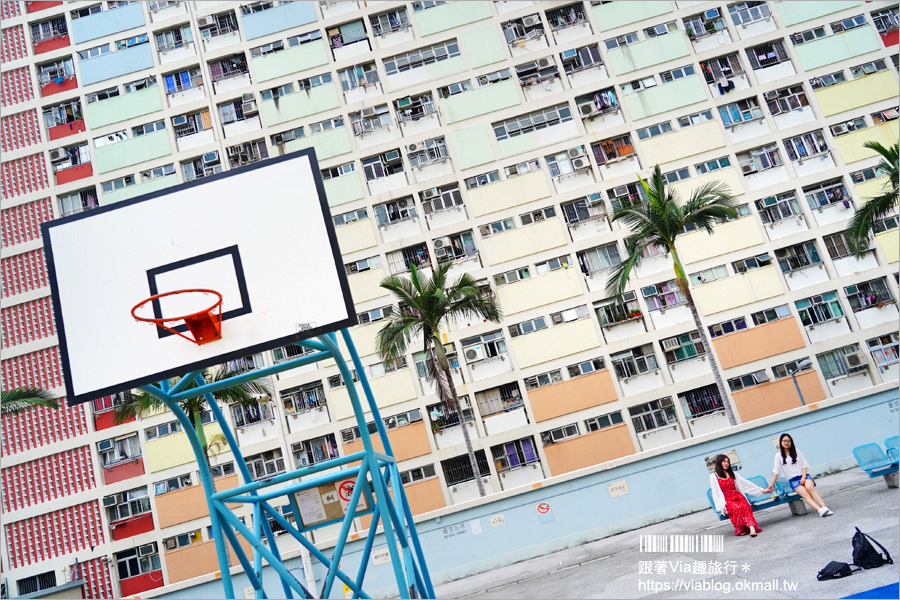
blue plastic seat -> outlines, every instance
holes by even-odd
[[[799,499],[798,495],[794,493],[785,493],[783,486],[777,480],[772,493],[762,496],[748,496],[748,500],[753,507],[754,512],[788,503]],[[748,478],[749,481],[764,489],[768,486],[768,482],[764,476],[759,475]],[[718,515],[720,522],[729,518],[716,510],[712,496],[711,489],[707,489],[707,498],[714,511]]]
[[[871,478],[882,476],[898,472],[898,461],[888,457],[882,449],[877,443],[869,443],[854,448],[852,452],[859,465],[868,475]]]
[[[889,458],[895,462],[900,461],[900,436],[892,436],[885,440],[886,453]]]

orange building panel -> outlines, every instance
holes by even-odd
[[[431,450],[426,427],[423,421],[388,430],[388,436],[393,453],[398,462],[429,454]],[[361,438],[349,443],[343,443],[344,456],[357,452],[363,451],[363,446]],[[384,448],[378,434],[372,434],[371,438],[376,452],[384,453]]]
[[[590,374],[539,388],[528,392],[534,418],[536,422],[540,422],[617,400],[616,393],[609,370],[602,370]]]
[[[168,527],[209,515],[208,508],[202,484],[198,482],[194,485],[155,496],[157,514],[160,528]],[[217,492],[235,488],[238,484],[238,476],[236,474],[214,479],[214,485]]]
[[[175,583],[207,574],[219,571],[219,565],[214,541],[210,540],[165,552],[166,568],[170,584]]]
[[[792,316],[717,337],[712,340],[722,368],[726,369],[781,354],[786,352],[805,347],[805,340],[796,321]]]
[[[742,422],[746,422],[786,411],[790,409],[800,407],[801,403],[792,379],[788,376],[780,379],[732,392],[732,396]],[[809,370],[796,375],[797,382],[803,394],[805,402],[809,405],[825,399],[826,395],[814,370]]]
[[[622,424],[569,439],[544,447],[544,451],[551,476],[555,476],[634,454],[635,450],[627,425]]]
[[[444,499],[442,487],[440,481],[436,476],[422,481],[405,485],[404,490],[411,512],[414,516],[446,507],[446,503]],[[366,515],[359,518],[363,529],[367,531],[371,525],[372,515]],[[391,490],[390,495],[393,500],[393,494]]]

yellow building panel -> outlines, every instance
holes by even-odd
[[[817,90],[814,94],[823,113],[826,117],[844,112],[897,96],[897,81],[889,69],[874,74]]]
[[[509,343],[519,368],[525,368],[594,348],[598,348],[601,344],[592,319],[588,318],[551,327],[511,339]]]
[[[898,254],[900,254],[900,230],[894,229],[875,235],[876,239],[881,248],[887,262],[893,264],[898,262]]]
[[[381,409],[417,398],[416,391],[411,369],[407,368],[375,378],[370,378],[369,381],[377,406]],[[346,387],[330,390],[328,404],[330,412],[334,420],[348,419],[354,416],[354,412],[350,400],[349,394]],[[368,407],[361,386],[357,384],[357,390],[362,408],[368,414]]]
[[[676,249],[683,264],[689,264],[713,257],[761,244],[765,241],[761,227],[754,217],[751,215],[715,226],[714,235],[710,235],[704,230],[698,230],[685,234],[679,235],[676,240]]]
[[[370,269],[370,270],[348,276],[348,280],[351,294],[354,302],[358,303],[383,297],[390,295],[390,292],[380,287],[380,281],[388,275],[383,268]]]
[[[364,219],[340,226],[335,229],[341,253],[345,255],[365,249],[375,247],[377,242],[372,219]]]
[[[864,202],[869,199],[881,195],[886,191],[884,187],[890,182],[886,176],[882,176],[864,182],[853,187],[858,197]]]
[[[559,269],[509,285],[497,287],[497,294],[500,306],[506,316],[569,298],[578,296],[583,293],[580,270],[570,263],[569,268]]]
[[[503,181],[472,189],[467,192],[467,205],[472,211],[473,216],[477,217],[551,196],[551,190],[543,169],[511,178]]]
[[[900,121],[895,120],[842,135],[833,140],[845,164],[849,164],[872,157],[878,156],[876,152],[863,147],[863,144],[869,141],[879,142],[886,147],[896,144],[900,133]]]
[[[727,185],[732,195],[737,196],[746,193],[743,184],[743,179],[736,167],[727,167],[702,175],[691,178],[666,187],[673,190],[677,193],[681,203],[689,199],[692,192],[703,185],[713,181],[718,181]]]
[[[486,238],[484,242],[489,252],[490,264],[494,265],[527,256],[538,252],[566,245],[568,238],[561,221],[558,217],[549,219],[524,227],[511,230]]]
[[[195,462],[194,454],[186,435],[183,433],[173,434],[147,441],[144,446],[143,457],[149,472],[153,473],[174,467]],[[218,423],[209,423],[204,426],[204,432],[207,440],[222,432],[221,428]],[[223,448],[217,452],[210,453],[217,454],[227,450]]]
[[[736,275],[697,286],[693,286],[691,290],[699,311],[703,315],[710,315],[762,300],[779,296],[784,293],[781,273],[777,265],[754,269],[740,275]]]
[[[387,321],[377,321],[379,322],[352,327],[349,331],[358,355],[362,358],[376,353],[376,348],[377,334]],[[349,354],[343,340],[343,336],[337,335],[338,346],[342,354],[345,358],[349,358]],[[327,359],[320,362],[323,368],[333,366],[337,363],[332,359]],[[386,300],[385,304],[389,304]]]
[[[653,137],[641,142],[641,147],[648,165],[662,164],[723,147],[727,145],[717,120],[713,120],[669,133]]]

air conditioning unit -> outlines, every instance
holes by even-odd
[[[157,551],[155,545],[151,543],[152,544],[147,544],[139,548],[139,556],[143,557],[144,556],[148,556],[153,554]]]
[[[718,8],[708,10],[704,12],[704,19],[711,20],[719,17],[720,13]]]
[[[636,299],[636,293],[633,291],[627,291],[622,294],[622,301],[625,302],[635,301]]]
[[[662,341],[662,347],[663,351],[667,351],[676,349],[680,347],[680,342],[678,338],[671,338]]]
[[[405,198],[397,201],[397,204],[398,208],[403,209],[407,208],[409,204],[409,199]]]
[[[214,164],[219,162],[219,155],[218,151],[215,151],[204,154],[202,157],[202,161],[205,165]]]
[[[579,147],[568,149],[567,152],[569,158],[576,158],[584,156],[584,148],[580,146]]]
[[[580,156],[572,160],[572,165],[573,169],[584,169],[590,167],[590,162],[586,156]]]
[[[276,145],[280,145],[284,144],[283,134],[274,134],[272,137],[272,143]]]
[[[843,32],[845,28],[843,24],[841,23],[836,23],[832,25],[833,32],[836,33]]]
[[[228,156],[231,157],[236,156],[244,152],[244,148],[242,144],[240,145],[232,146],[227,149]]]
[[[244,93],[242,96],[242,102],[244,103],[251,102],[255,100],[255,95],[252,93]]]
[[[523,18],[523,25],[526,27],[532,27],[541,24],[540,17],[537,15],[531,15]]]
[[[613,192],[614,196],[618,197],[625,196],[628,194],[628,190],[627,186],[618,186],[614,188]]]
[[[845,355],[842,357],[844,364],[848,371],[856,371],[861,370],[867,367],[868,359],[867,355],[862,352],[854,352]]]
[[[374,107],[369,107],[367,108],[363,108],[361,112],[362,116],[364,117],[368,117],[375,116],[376,112]]]
[[[106,507],[115,506],[117,503],[117,499],[115,495],[110,496],[106,497],[103,500],[103,506]]]
[[[187,125],[188,121],[187,115],[180,115],[182,116],[177,116],[172,119],[173,126]]]
[[[571,49],[567,50],[565,50],[561,53],[561,57],[564,61],[565,60],[577,57],[577,50],[575,49]]]
[[[424,142],[419,142],[408,145],[408,151],[411,152],[423,151],[425,149],[425,145]]]
[[[198,18],[198,27],[203,28],[203,27],[214,26],[216,25],[216,21],[215,16],[211,15],[206,16]]]
[[[477,82],[479,86],[483,86],[488,84],[489,82],[488,77],[486,76],[481,76],[477,78]]]
[[[844,133],[848,133],[848,127],[846,123],[841,123],[843,124],[832,125],[830,128],[833,135],[840,135]]]
[[[242,103],[242,111],[245,116],[257,114],[258,112],[257,104],[255,100],[247,102]]]
[[[769,92],[765,92],[764,95],[764,99],[766,100],[770,100],[775,99],[779,96],[777,91],[771,91]]]
[[[796,33],[792,35],[792,40],[798,44],[804,43],[803,42],[803,35],[800,33]]]
[[[50,162],[60,162],[64,161],[68,159],[68,155],[64,148],[60,148],[50,150]]]
[[[422,192],[423,199],[431,199],[439,197],[440,195],[437,188],[431,188]]]
[[[546,57],[538,60],[537,65],[539,69],[545,69],[553,66],[552,58]]]
[[[582,116],[589,116],[594,112],[595,108],[593,103],[587,103],[579,105],[579,111]]]
[[[754,164],[750,163],[751,164],[746,164],[741,166],[742,172],[742,174],[752,174],[757,172],[756,166]]]
[[[552,437],[549,432],[543,432],[541,435],[541,439],[542,443],[544,446],[551,445],[553,444]]]
[[[383,155],[385,162],[391,163],[389,162],[395,162],[400,160],[400,154],[398,150],[395,150],[387,152]]]
[[[658,35],[663,35],[668,33],[669,31],[667,25],[659,25],[654,28],[655,33]]]
[[[479,345],[475,345],[464,349],[464,354],[466,362],[470,363],[482,360],[485,358],[485,354],[483,346]]]
[[[651,285],[645,287],[641,289],[642,295],[645,298],[651,297],[657,295],[657,289],[655,285]]]
[[[450,247],[451,241],[449,237],[442,237],[434,240],[434,245],[435,249],[442,249]]]

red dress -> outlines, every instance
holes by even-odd
[[[749,527],[754,527],[757,532],[762,531],[754,518],[751,506],[744,495],[736,489],[735,480],[729,477],[728,479],[717,478],[719,483],[720,488],[725,498],[727,513],[735,529],[735,536],[745,535],[749,533]]]

